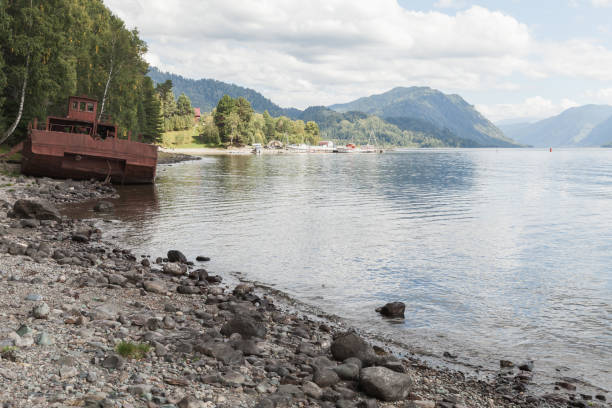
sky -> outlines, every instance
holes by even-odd
[[[555,115],[570,107],[588,104],[612,104],[612,0],[485,0],[478,2],[463,0],[188,0],[104,0],[105,4],[131,28],[136,28],[148,45],[146,60],[161,69],[194,79],[210,78],[255,89],[281,106],[299,108],[348,102],[357,98],[387,91],[398,86],[428,86],[446,93],[458,94],[494,122],[532,121]]]

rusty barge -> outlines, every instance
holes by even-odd
[[[150,184],[155,182],[157,159],[157,146],[130,140],[119,139],[117,125],[96,120],[97,100],[84,97],[70,97],[67,117],[47,117],[45,129],[38,129],[36,122],[30,128],[22,149],[22,173],[29,175],[54,178],[93,179],[125,184]]]

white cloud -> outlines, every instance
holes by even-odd
[[[465,7],[467,5],[465,1],[461,0],[438,0],[435,4],[434,2],[434,7],[439,8],[455,8],[457,9]]]
[[[584,93],[584,96],[589,100],[593,102],[593,103],[608,104],[612,105],[612,88],[604,88],[596,90],[589,90]]]
[[[574,40],[561,43],[542,43],[533,38],[528,27],[510,15],[476,6],[449,14],[439,11],[421,12],[406,10],[394,0],[313,0],[306,2],[292,2],[284,0],[263,0],[249,4],[236,0],[177,1],[161,0],[105,0],[106,4],[132,27],[137,26],[149,47],[148,62],[161,68],[192,78],[213,78],[257,89],[280,105],[300,107],[341,102],[400,86],[424,85],[450,92],[502,90],[516,90],[520,85],[517,77],[544,79],[554,76],[591,79],[601,81],[612,80],[612,51],[589,40]],[[438,0],[438,7],[452,7],[462,4],[463,0]]]
[[[591,0],[591,3],[596,7],[612,7],[612,0]]]
[[[280,0],[266,0],[246,8],[242,2],[227,0],[191,1],[178,5],[163,0],[107,0],[106,4],[131,26],[136,26],[148,43],[150,52],[147,58],[153,64],[189,77],[208,77],[256,88],[281,105],[303,107],[312,104],[329,104],[384,90],[400,85],[427,85],[447,90],[507,88],[507,81],[497,80],[522,68],[531,42],[528,28],[510,16],[475,6],[452,15],[436,12],[418,12],[405,10],[394,1],[314,0],[307,2],[288,2]]]
[[[557,103],[540,96],[536,96],[525,99],[522,103],[512,104],[478,105],[477,108],[481,113],[494,122],[504,121],[503,120],[520,118],[527,122],[557,115],[568,108],[578,106],[578,103],[568,99],[564,99]]]

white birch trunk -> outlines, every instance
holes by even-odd
[[[20,103],[18,113],[16,118],[14,122],[4,135],[0,140],[0,144],[4,143],[12,134],[18,125],[21,119],[23,113],[24,103],[27,85],[29,72],[29,66],[30,58],[29,53],[26,59],[26,64],[24,78],[21,93]]]

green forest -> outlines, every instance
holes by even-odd
[[[278,140],[285,144],[317,144],[321,138],[318,125],[313,121],[292,120],[286,116],[273,117],[266,111],[262,114],[256,113],[247,99],[240,97],[235,99],[225,94],[219,101],[215,109],[209,114],[202,116],[198,139],[200,143],[212,145],[243,145],[257,143],[266,144],[273,140]]]
[[[161,101],[153,82],[146,74],[149,68],[143,57],[147,49],[136,30],[131,30],[99,0],[0,0],[0,143],[8,141],[13,143],[23,139],[29,122],[36,118],[43,120],[49,115],[64,116],[67,112],[67,98],[72,95],[86,95],[99,100],[98,115],[107,114],[120,126],[120,137],[126,137],[129,129],[134,134],[141,134],[146,142],[158,141],[165,126]]]

